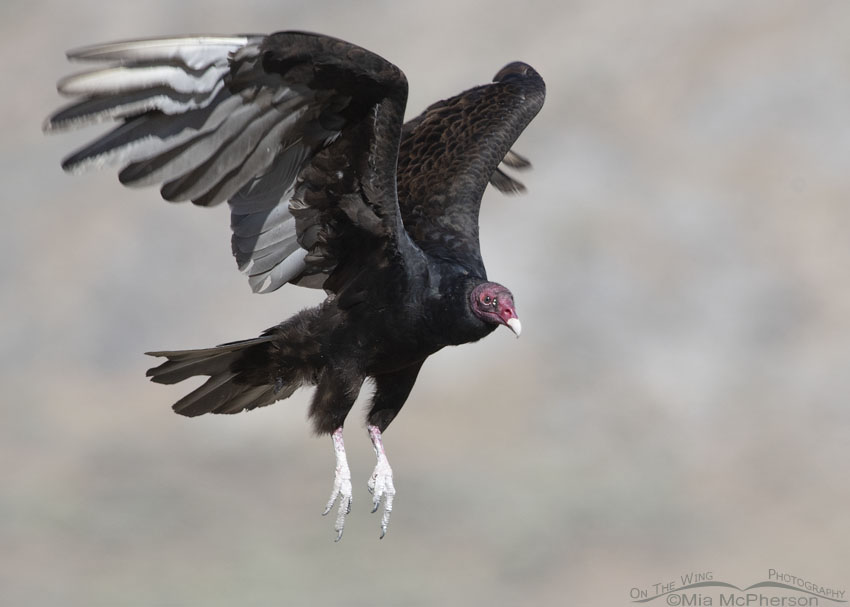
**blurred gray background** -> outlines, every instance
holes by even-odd
[[[5,0],[0,7],[2,70],[0,169],[3,197],[0,242],[0,370],[3,396],[0,435],[0,605],[626,605],[632,587],[647,587],[698,570],[742,587],[765,579],[770,567],[850,591],[850,238],[850,4],[844,1],[532,1],[328,2],[203,0],[130,2]],[[61,103],[54,81],[71,71],[63,51],[83,44],[163,34],[265,32],[292,28],[330,33],[368,47],[405,69],[411,88],[408,114],[489,78],[509,60],[535,65],[549,86],[546,106],[515,147],[534,162],[526,197],[506,198],[488,191],[481,218],[482,246],[490,275],[514,291],[525,331],[519,341],[503,329],[481,343],[441,352],[426,365],[412,396],[385,438],[399,493],[388,535],[383,541],[364,486],[375,462],[357,410],[346,432],[356,496],[343,541],[334,545],[331,519],[319,516],[330,491],[333,467],[330,439],[314,439],[305,420],[308,391],[273,407],[233,417],[180,418],[168,407],[188,389],[147,383],[145,350],[197,347],[253,336],[321,296],[292,286],[267,296],[253,296],[230,255],[227,210],[165,204],[154,189],[124,190],[112,172],[69,177],[58,168],[62,157],[98,131],[44,138],[40,121]]]

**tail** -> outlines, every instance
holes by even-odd
[[[258,338],[228,343],[206,349],[148,352],[148,355],[168,358],[166,362],[148,370],[146,374],[154,383],[173,384],[194,376],[210,376],[205,383],[175,403],[172,409],[177,413],[190,417],[208,413],[218,413],[231,414],[267,405],[290,396],[301,384],[303,380],[295,370],[281,370],[273,357],[275,335],[266,334]]]

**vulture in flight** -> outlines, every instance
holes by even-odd
[[[375,513],[383,502],[381,537],[386,533],[396,491],[381,436],[405,403],[425,359],[446,346],[477,341],[503,325],[519,336],[521,327],[510,290],[488,279],[479,249],[478,217],[481,198],[488,183],[507,193],[525,190],[500,165],[522,170],[529,163],[510,148],[544,103],[545,84],[530,65],[514,61],[497,72],[492,82],[431,105],[422,114],[404,123],[408,86],[401,69],[368,50],[331,37],[301,32],[282,32],[269,35],[207,36],[137,40],[84,47],[68,53],[70,59],[95,64],[92,69],[61,79],[57,90],[74,101],[48,118],[44,129],[51,132],[114,119],[115,128],[65,159],[62,168],[73,173],[116,163],[121,183],[130,186],[160,185],[163,199],[211,207],[227,200],[231,212],[232,252],[254,291],[265,294],[288,283],[325,290],[326,299],[318,306],[304,310],[253,338],[203,349],[149,352],[166,360],[146,373],[156,383],[173,384],[198,375],[209,379],[173,405],[174,411],[185,416],[246,411],[287,398],[300,386],[317,386],[308,412],[317,434],[330,434],[336,459],[333,487],[325,515],[339,502],[335,526],[338,541],[352,502],[351,477],[343,442],[343,422],[368,377],[375,388],[365,423],[378,460],[368,484]]]

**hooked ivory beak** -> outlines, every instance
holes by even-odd
[[[515,317],[509,318],[506,322],[506,326],[515,334],[518,339],[521,332],[521,323],[519,319]]]

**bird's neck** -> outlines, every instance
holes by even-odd
[[[429,299],[427,319],[431,332],[443,339],[441,346],[462,344],[477,341],[492,332],[497,326],[485,322],[473,314],[469,302],[469,294],[474,287],[485,279],[469,274],[465,269],[454,266],[443,267],[435,284],[436,288]]]

